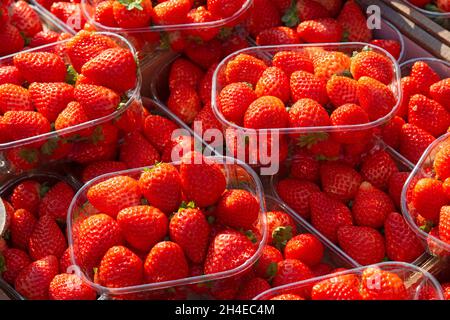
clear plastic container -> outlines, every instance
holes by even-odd
[[[412,66],[418,61],[422,61],[426,63],[439,75],[440,75],[442,79],[450,77],[450,63],[444,60],[439,59],[430,57],[418,57],[413,59],[408,60],[400,64],[400,71],[402,77],[407,76],[410,74]]]
[[[318,133],[322,132],[327,133],[343,131],[353,132],[358,131],[364,131],[378,127],[390,120],[395,115],[401,100],[400,77],[400,73],[398,65],[395,59],[390,53],[379,47],[365,43],[353,42],[347,43],[302,44],[296,45],[266,46],[249,48],[243,49],[232,54],[227,57],[219,64],[214,75],[212,93],[212,108],[219,122],[223,125],[224,129],[230,128],[251,135],[261,133],[298,134]],[[360,51],[365,47],[370,47],[373,51],[386,55],[392,63],[392,67],[394,78],[389,87],[396,98],[396,104],[388,114],[383,117],[371,122],[357,125],[333,126],[284,128],[262,129],[252,129],[241,127],[225,119],[218,107],[217,98],[222,90],[226,85],[226,83],[220,83],[219,76],[225,69],[229,61],[230,61],[240,54],[247,54],[252,55],[264,61],[270,66],[272,56],[278,52],[283,51],[301,51],[307,48],[316,48],[319,47],[329,51],[339,51],[347,54],[350,56],[356,51]]]
[[[259,201],[260,211],[258,219],[261,235],[257,241],[257,249],[254,255],[243,264],[236,268],[218,273],[192,277],[177,280],[158,283],[146,284],[136,286],[121,288],[108,288],[95,283],[86,273],[85,270],[81,270],[81,275],[87,282],[91,286],[96,289],[103,299],[108,299],[135,293],[146,294],[159,293],[164,294],[168,288],[174,288],[189,291],[189,286],[194,284],[205,283],[209,287],[213,287],[218,280],[238,277],[252,266],[256,262],[260,255],[267,238],[267,231],[263,188],[257,175],[245,164],[235,159],[224,157],[211,157],[208,159],[212,160],[220,166],[226,178],[227,184],[227,188],[244,189],[255,195]],[[69,208],[67,220],[68,230],[68,238],[71,255],[71,259],[74,266],[79,265],[75,255],[78,246],[77,239],[73,237],[72,230],[73,222],[76,215],[80,208],[87,203],[87,191],[93,185],[104,179],[120,175],[129,175],[137,177],[146,168],[138,168],[119,172],[103,175],[90,181],[81,188],[75,196]],[[97,213],[95,209],[89,211],[88,215]],[[179,166],[179,162],[172,162],[175,166]]]
[[[450,133],[449,133],[442,136],[431,144],[426,150],[406,181],[403,190],[401,199],[402,211],[405,219],[418,236],[427,246],[429,253],[445,260],[448,269],[450,266],[450,243],[447,243],[432,235],[423,230],[416,222],[417,213],[415,209],[408,198],[408,194],[414,185],[417,179],[426,178],[432,178],[436,176],[433,170],[433,164],[435,156],[444,145],[448,145],[450,142]]]
[[[37,2],[32,0],[30,5],[33,9],[33,10],[37,12],[40,17],[43,24],[47,30],[50,30],[55,31],[59,33],[63,32],[69,34],[74,35],[76,32],[71,28],[57,18],[51,13]]]
[[[120,119],[125,114],[131,113],[136,117],[141,116],[142,109],[141,104],[140,90],[141,86],[141,76],[138,65],[137,74],[137,79],[135,87],[126,93],[127,100],[124,102],[122,107],[117,109],[109,115],[61,130],[53,131],[41,135],[5,143],[0,143],[0,174],[15,173],[15,170],[10,165],[6,157],[5,152],[12,149],[20,149],[29,147],[37,144],[41,145],[50,140],[69,134],[73,134],[88,128],[94,128],[98,125]],[[106,32],[100,34],[107,36],[114,40],[120,46],[129,50],[136,56],[136,52],[133,46],[122,36]],[[27,50],[22,52],[42,51],[55,48],[64,44],[70,40],[65,40],[56,43]],[[0,65],[4,64],[7,65],[11,64],[14,54],[0,58]],[[40,165],[48,163],[48,159],[45,159]],[[66,159],[58,159],[59,163]]]
[[[319,282],[336,276],[345,275],[356,275],[360,280],[364,270],[370,267],[377,268],[381,270],[391,272],[397,274],[403,281],[407,290],[408,296],[408,300],[422,300],[420,295],[426,293],[429,300],[444,300],[442,288],[437,280],[430,274],[426,271],[416,266],[410,264],[398,262],[386,262],[365,267],[361,267],[351,270],[337,273],[282,286],[271,289],[262,293],[253,299],[256,300],[269,300],[277,295],[293,293],[303,290],[311,290],[312,286]]]
[[[424,8],[419,7],[413,4],[410,1],[406,0],[402,0],[408,5],[427,17],[446,28],[450,28],[450,12],[441,12],[431,11]]]

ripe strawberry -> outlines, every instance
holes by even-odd
[[[300,296],[296,294],[279,294],[281,295],[277,295],[271,298],[270,300],[306,300]]]
[[[207,6],[211,13],[215,16],[223,18],[227,18],[232,16],[241,9],[245,2],[244,0],[235,0],[231,1],[221,0],[207,0]]]
[[[203,75],[199,83],[198,87],[198,92],[201,99],[202,103],[206,104],[207,103],[211,103],[211,99],[212,85],[213,76],[217,68],[218,64],[214,64],[209,67],[207,71],[204,75]],[[218,75],[218,80],[216,80],[220,83],[224,83],[227,81],[226,80],[223,69],[221,69]],[[0,68],[0,72],[1,74],[1,70]],[[170,81],[169,84],[170,86]],[[1,75],[0,78],[1,79]]]
[[[257,45],[261,46],[270,45],[282,45],[295,44],[299,43],[299,39],[296,31],[288,27],[282,26],[276,26],[278,27],[273,27],[262,31],[257,35],[256,40]]]
[[[130,168],[136,168],[148,166],[151,166],[155,164],[160,161],[160,156],[157,150],[145,138],[140,132],[137,131],[132,133],[125,137],[124,141],[120,149],[120,161],[124,162]]]
[[[440,211],[439,219],[439,223],[438,227],[439,237],[442,241],[446,243],[450,243],[450,206],[443,206]]]
[[[78,101],[89,119],[96,119],[107,116],[113,113],[119,107],[120,99],[119,95],[115,92],[105,87],[101,86],[86,84],[80,84],[75,87],[74,94],[75,99]]]
[[[193,89],[197,88],[203,76],[203,71],[197,66],[190,61],[186,59],[182,58],[177,58],[171,66],[169,77],[169,89],[174,90],[180,85],[190,85]]]
[[[178,125],[172,121],[168,119],[158,115],[150,115],[145,118],[144,127],[144,132],[145,136],[150,143],[157,148],[159,152],[162,152],[166,146],[170,143],[173,132],[178,129]]]
[[[407,116],[408,110],[409,101],[412,96],[416,94],[419,94],[419,86],[415,80],[411,77],[407,76],[402,78],[400,83],[403,96],[399,107],[397,110],[397,116],[402,117],[403,117]]]
[[[0,265],[0,272],[3,279],[10,284],[14,285],[15,280],[19,273],[32,262],[26,252],[19,249],[9,248],[4,251],[1,254],[4,260],[2,265]]]
[[[340,42],[343,36],[343,30],[340,24],[336,20],[329,18],[319,18],[321,19],[310,20],[304,21],[299,24],[297,28],[297,33],[300,39],[307,43]]]
[[[25,43],[23,38],[20,33],[20,32],[16,27],[9,23],[7,23],[2,27],[0,29],[0,39],[2,46],[0,49],[0,55],[5,56],[17,52],[21,51],[24,47]]]
[[[153,13],[151,0],[142,0],[124,1],[120,0],[118,1],[113,1],[112,8],[114,19],[120,28],[131,28],[148,27],[150,23],[152,13]]]
[[[432,85],[429,89],[429,93],[431,97],[432,98],[437,102],[441,104],[447,111],[450,111],[450,78],[446,78]]]
[[[381,136],[384,142],[391,147],[395,149],[399,149],[400,145],[400,139],[402,128],[405,123],[404,119],[399,116],[395,116],[393,119],[381,127]]]
[[[322,190],[328,195],[337,199],[345,202],[353,199],[355,196],[362,181],[361,175],[351,167],[342,163],[336,162],[326,162],[321,165],[320,172],[322,186]]]
[[[359,104],[359,100],[357,95],[358,89],[358,82],[351,78],[336,75],[331,77],[327,83],[326,88],[328,97],[330,101],[336,108],[345,104]]]
[[[42,24],[39,16],[28,3],[22,0],[13,3],[11,19],[11,23],[16,26],[19,31],[26,37],[33,37],[37,33],[42,30]]]
[[[350,211],[343,203],[320,192],[316,192],[310,196],[311,220],[312,225],[327,238],[335,244],[337,241],[337,231],[342,226],[352,226],[352,216]]]
[[[225,189],[226,185],[226,180],[219,165],[211,160],[204,158],[201,154],[194,152],[190,152],[183,156],[180,167],[181,185],[182,183],[183,192],[187,199],[187,200],[194,201],[197,206],[202,207],[206,207],[217,202]]]
[[[410,77],[417,83],[419,92],[424,95],[428,95],[430,86],[431,86],[442,79],[440,77],[429,65],[422,61],[418,61],[413,64],[410,74]]]
[[[210,227],[203,212],[199,209],[192,207],[180,208],[179,211],[174,214],[170,221],[169,228],[170,239],[179,245],[183,250],[188,259],[194,263],[202,263],[205,259],[208,248],[210,232]]]
[[[338,23],[341,25],[344,31],[344,40],[352,42],[369,42],[372,38],[372,34],[370,30],[367,25],[367,19],[360,6],[353,0],[346,2],[339,14],[337,18]]]
[[[350,68],[351,60],[349,56],[341,52],[335,51],[325,52],[312,58],[314,64],[314,68],[316,77],[322,78],[326,80],[330,79],[333,75],[340,74],[346,74]]]
[[[403,187],[406,181],[409,176],[409,172],[396,172],[391,175],[391,176],[388,183],[388,192],[391,198],[398,209],[401,209],[401,192],[402,194]]]
[[[307,181],[298,180],[296,179],[288,178],[280,181],[276,186],[276,190],[281,199],[289,206],[298,214],[304,218],[308,219],[310,215],[309,198],[312,193],[320,191],[317,185],[311,182]]]
[[[27,299],[32,300],[44,300],[48,299],[49,286],[52,280],[58,273],[59,266],[57,258],[54,256],[48,256],[36,261],[35,261],[22,270],[17,277],[15,283],[15,288],[17,292]]]
[[[333,111],[330,117],[331,124],[334,126],[339,126],[358,125],[370,122],[369,117],[367,113],[363,108],[358,105],[349,103],[342,105]],[[365,141],[369,136],[371,132],[370,130],[355,130],[353,131],[335,131],[331,133],[335,141],[342,143],[352,144],[356,141]]]
[[[314,285],[311,291],[311,299],[314,300],[363,300],[359,291],[360,282],[357,276],[353,274],[346,274],[328,278],[319,282]]]
[[[300,0],[296,2],[296,6],[291,8],[283,17],[283,21],[289,26],[294,26],[298,25],[302,21],[314,20],[324,18],[330,18],[331,14],[319,1],[311,0]]]
[[[191,8],[192,4],[192,0],[168,0],[170,1],[161,2],[154,7],[152,14],[152,19],[155,24],[161,25],[182,24],[187,22],[187,16]]]
[[[120,48],[111,48],[102,52],[84,64],[81,70],[82,74],[92,80],[97,84],[111,89],[117,92],[122,93],[132,89],[135,87],[137,79],[136,77],[137,69],[135,58],[132,53],[128,50]]]
[[[281,15],[273,1],[267,0],[256,0],[253,2],[253,6],[248,15],[245,25],[251,36],[255,37],[262,31],[274,27],[281,25]]]
[[[14,66],[0,66],[0,85],[7,84],[7,83],[11,84],[20,85],[22,84],[23,80],[21,77],[19,70]]]
[[[28,246],[28,242],[31,235],[34,229],[36,223],[36,219],[31,213],[24,209],[19,209],[14,212],[11,218],[10,227],[11,237],[11,241],[14,247],[22,249],[26,249]]]
[[[362,76],[358,81],[358,97],[360,104],[367,112],[371,121],[374,121],[385,116],[390,113],[393,108],[396,104],[397,100],[391,90],[386,86],[382,83],[369,77]]]
[[[227,67],[226,65],[225,75],[228,83],[241,82],[246,82],[252,85],[252,87],[255,87],[259,79],[267,68],[265,62],[255,57],[245,54],[238,54],[235,58],[228,62]]]
[[[441,207],[448,203],[448,199],[445,194],[443,189],[442,182],[438,180],[431,178],[422,178],[415,184],[412,195],[412,204],[417,212],[419,214],[428,220],[435,221],[438,219]]]
[[[152,248],[145,261],[144,268],[144,275],[146,283],[155,283],[185,278],[189,275],[188,265],[182,249],[178,244],[169,241],[165,241],[157,244]]]
[[[185,84],[181,84],[171,91],[167,104],[168,108],[184,122],[188,124],[191,124],[198,113],[201,109],[201,102],[196,90],[190,86]]]
[[[59,227],[50,215],[40,217],[34,228],[29,240],[28,248],[30,255],[33,260],[38,260],[44,258],[45,256],[52,255],[58,258],[60,258],[64,252],[67,247],[67,243],[63,233],[62,232]]]
[[[301,127],[329,126],[330,120],[328,114],[324,108],[317,102],[308,98],[304,98],[299,100],[293,105],[291,107],[289,111],[289,119],[290,127],[294,128]]]
[[[70,255],[70,248],[68,247],[64,252],[63,254],[59,260],[60,271],[69,273],[73,270],[71,270],[72,263]]]
[[[49,300],[96,300],[97,294],[95,290],[87,285],[77,274],[73,274],[61,273],[63,274],[56,275],[50,283],[49,288]]]
[[[3,115],[2,120],[3,125],[7,131],[7,136],[10,141],[14,141],[36,136],[50,132],[50,124],[48,120],[39,113],[31,111],[8,111]],[[33,146],[35,145],[37,146],[43,144],[44,141],[40,142],[36,142]]]
[[[223,56],[222,47],[222,43],[218,39],[214,39],[207,42],[202,43],[198,43],[194,41],[188,42],[184,52],[187,57],[195,63],[205,69],[207,69],[212,65],[220,62]]]
[[[32,48],[38,47],[54,43],[58,41],[60,36],[57,32],[50,30],[44,30],[35,34],[31,40],[29,46]],[[53,49],[49,48],[48,47],[47,51],[51,51]]]
[[[364,158],[361,167],[361,174],[364,180],[370,183],[375,187],[381,189],[386,189],[388,185],[390,177],[395,173],[399,171],[396,164],[390,155],[384,150],[380,150]]]
[[[206,258],[204,269],[205,274],[211,274],[234,269],[242,265],[256,253],[256,246],[244,235],[234,230],[227,230],[219,231],[214,237],[209,247]]]
[[[242,228],[246,229],[251,228],[253,224],[257,221],[260,209],[258,202],[252,194],[245,190],[232,189],[227,191],[222,195],[217,204],[215,215],[220,221],[226,225],[236,228]]]
[[[101,285],[111,288],[120,288],[138,285],[143,283],[143,262],[139,257],[130,250],[122,246],[113,246],[106,252],[101,261],[98,270],[98,280]]]
[[[280,51],[275,54],[272,60],[273,66],[274,66],[284,71],[289,78],[295,71],[304,71],[310,73],[314,73],[314,66],[311,60],[308,55],[302,52],[294,51]]]
[[[85,183],[101,175],[125,170],[127,169],[126,165],[122,162],[116,161],[99,161],[88,165],[83,169],[82,176],[82,182]]]
[[[41,202],[41,191],[45,191],[37,181],[31,180],[25,180],[14,187],[14,189],[10,197],[11,204],[16,210],[20,209],[24,209],[31,213],[35,216],[37,216],[40,200]]]
[[[408,114],[408,122],[428,132],[434,136],[437,137],[446,132],[450,125],[450,113],[441,105],[437,102],[422,95],[413,95],[409,101]]]
[[[67,213],[71,202],[75,194],[71,186],[64,182],[59,182],[50,188],[43,198],[39,206],[39,215],[40,217],[48,215],[54,219],[64,222],[66,221]]]
[[[210,101],[203,108],[196,116],[193,123],[191,124],[191,128],[199,133],[203,138],[205,142],[210,144],[215,141],[215,134],[213,130],[218,130],[215,132],[222,132],[223,127],[221,123],[216,117],[212,109]],[[198,127],[199,123],[201,126],[199,131]]]
[[[235,52],[239,51],[243,49],[248,48],[249,44],[247,39],[243,36],[237,33],[234,33],[225,39],[222,43],[222,56],[225,57]],[[219,77],[224,77],[224,70],[221,70],[220,74],[219,72]]]
[[[435,139],[432,135],[425,131],[412,124],[406,123],[402,128],[400,138],[400,153],[404,156],[409,160],[414,163],[418,162],[423,153],[426,149]]]
[[[318,161],[312,156],[302,151],[294,153],[292,159],[290,171],[290,175],[294,178],[301,180],[305,180],[313,182],[317,182],[319,179],[320,165]]]
[[[30,92],[26,89],[18,85],[12,84],[4,84],[0,86],[0,112],[5,113],[8,111],[34,111],[34,109],[30,95]]]
[[[398,41],[394,40],[382,39],[375,39],[371,41],[370,42],[370,43],[377,46],[382,48],[391,54],[394,58],[398,60],[400,58],[401,50],[401,45]]]
[[[87,24],[85,19],[81,12],[81,7],[79,3],[55,2],[50,6],[50,12],[60,20],[66,24],[71,24],[75,31],[79,31],[84,28],[86,23],[86,28],[90,24]]]
[[[253,268],[255,272],[256,276],[266,279],[272,278],[276,273],[277,263],[283,260],[283,257],[280,251],[274,247],[270,245],[265,245],[263,249],[262,253],[260,257],[256,263]]]
[[[39,164],[39,152],[37,149],[29,148],[13,148],[6,150],[5,155],[8,162],[9,162],[10,167],[19,172],[21,171],[30,170],[36,168]]]
[[[261,278],[253,278],[248,281],[242,285],[237,296],[236,297],[237,300],[250,300],[262,293],[270,289],[271,289],[271,287],[267,281]]]
[[[139,205],[141,196],[138,185],[138,182],[132,178],[127,176],[117,176],[101,182],[89,188],[87,195],[88,199],[96,209],[111,216],[111,217],[115,218],[119,212],[121,210],[128,207]]]
[[[448,164],[449,163],[450,153],[450,146],[446,145],[445,145],[436,153],[435,158],[433,163],[433,167],[436,174],[437,178],[443,181],[450,177],[450,168]]]
[[[359,263],[363,265],[370,265],[382,261],[385,255],[385,245],[383,237],[378,231],[370,227],[354,226],[343,226],[338,229],[337,233],[339,245],[342,249],[342,250]]]
[[[19,70],[23,78],[30,83],[35,82],[64,82],[66,75],[66,67],[62,58],[54,53],[44,52],[23,52],[14,56],[13,60],[14,64]],[[51,69],[51,73],[47,71]]]
[[[69,58],[72,65],[77,72],[81,72],[81,69],[84,64],[104,51],[108,49],[118,47],[118,45],[110,38],[104,35],[83,30],[79,32],[65,44],[65,51]]]
[[[71,128],[88,122],[89,120],[88,116],[86,115],[85,110],[78,102],[72,101],[59,113],[54,124],[55,130],[61,130]],[[67,133],[60,133],[61,137],[69,138],[76,137],[90,137],[93,133],[93,128],[87,128]]]
[[[50,121],[53,122],[55,121],[59,113],[66,107],[68,103],[72,101],[74,97],[74,90],[72,86],[68,84],[64,83],[32,83],[29,87],[29,92],[35,108]]]
[[[250,104],[256,100],[257,98],[256,94],[248,84],[240,82],[236,83],[233,83],[223,88],[220,93],[217,100],[219,110],[221,111],[223,115],[227,120],[235,123],[242,126],[245,112],[248,108]]]
[[[122,241],[122,236],[120,227],[114,219],[105,214],[95,214],[81,221],[78,226],[76,233],[73,234],[75,238],[76,248],[75,254],[77,258],[77,264],[90,274],[93,274],[93,269],[100,261],[109,248],[116,245],[120,245]]]
[[[275,246],[281,250],[291,238],[297,234],[297,227],[295,222],[290,215],[282,211],[271,211],[266,213],[267,219],[268,239],[267,243]]]
[[[98,3],[97,3],[95,7],[94,16],[94,20],[100,24],[105,26],[112,27],[118,27],[118,25],[115,19],[114,14],[114,1],[102,1]]]
[[[275,287],[281,286],[287,284],[301,281],[309,279],[314,277],[314,276],[310,268],[304,263],[299,260],[293,259],[285,259],[277,264],[277,273],[274,278],[272,284]]]
[[[280,69],[276,67],[269,67],[264,71],[255,88],[255,92],[258,97],[267,96],[272,96],[276,97],[280,99],[285,103],[289,100],[290,96],[289,85],[289,79],[284,72]]]
[[[361,281],[361,294],[364,300],[406,300],[408,296],[407,290],[403,281],[397,274],[376,268],[368,268],[363,271]]]
[[[186,23],[191,23],[200,24],[205,23],[210,23],[218,19],[214,14],[212,14],[207,8],[203,6],[199,6],[199,7],[191,9],[187,15]],[[219,32],[219,28],[198,28],[200,29],[187,30],[186,33],[191,36],[196,37],[206,42],[211,40],[217,36]]]
[[[291,75],[290,82],[290,87],[294,101],[297,101],[301,99],[308,98],[314,100],[322,105],[326,104],[328,100],[326,89],[326,81],[310,73],[303,71],[296,71]]]
[[[252,102],[246,111],[244,117],[244,127],[249,128],[257,129],[274,128],[282,128],[287,127],[288,123],[288,113],[282,100],[276,97],[272,96],[264,96],[259,98]]]
[[[161,158],[161,162],[166,162],[179,161],[186,154],[191,151],[195,151],[195,140],[192,136],[188,135],[180,135],[173,140],[167,145],[162,153]]]
[[[385,56],[379,53],[372,51],[362,51],[355,55],[351,60],[351,66],[350,70],[352,74],[354,79],[358,80],[362,77],[369,77],[378,81],[386,85],[392,82],[394,73],[391,60]]]
[[[311,234],[305,233],[306,234],[301,234],[294,237],[288,241],[284,250],[284,257],[287,259],[296,259],[301,261],[305,263],[311,267],[315,266],[320,263],[323,257],[324,248],[322,244],[317,237]]]
[[[333,161],[338,159],[341,153],[341,144],[336,141],[330,136],[326,134],[322,136],[323,135],[314,136],[316,135],[312,134],[305,137],[306,138],[300,137],[300,147],[306,146],[309,153],[315,157],[320,160],[324,160]]]

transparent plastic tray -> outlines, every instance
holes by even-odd
[[[343,275],[356,275],[360,277],[365,269],[372,267],[378,268],[381,270],[391,272],[397,274],[404,282],[406,288],[409,295],[408,300],[420,300],[420,293],[426,290],[434,300],[444,300],[442,288],[437,280],[430,274],[426,271],[416,266],[410,264],[399,262],[386,262],[364,267],[360,267],[352,270],[337,273],[282,286],[271,289],[262,293],[253,299],[256,300],[270,300],[271,298],[281,294],[295,293],[301,290],[308,290],[317,283],[323,280],[329,279],[336,276]]]
[[[404,2],[427,17],[437,21],[438,22],[442,22],[446,20],[447,20],[447,24],[448,24],[450,17],[450,12],[438,12],[427,10],[423,8],[421,8],[411,3],[411,2],[407,0],[403,0],[403,2]]]
[[[261,234],[255,254],[243,264],[234,269],[218,273],[193,277],[158,283],[146,284],[123,288],[108,288],[97,284],[81,269],[82,276],[87,282],[91,286],[104,298],[108,299],[117,296],[135,293],[158,292],[163,292],[168,288],[188,289],[189,285],[200,283],[208,283],[208,285],[214,285],[214,281],[226,278],[237,277],[252,266],[256,262],[260,255],[267,238],[267,232],[264,197],[262,185],[258,177],[249,166],[232,158],[222,157],[210,157],[209,159],[217,163],[221,168],[226,178],[227,184],[227,188],[244,189],[255,195],[259,201],[260,207],[260,211],[258,222],[260,226]],[[71,231],[74,219],[78,209],[87,202],[87,192],[89,188],[100,180],[120,175],[126,175],[137,176],[146,168],[139,168],[103,175],[91,180],[80,189],[75,196],[70,206],[67,219],[69,248],[71,248],[71,258],[73,265],[79,266],[74,253],[77,249],[78,244]],[[179,165],[179,162],[174,162],[175,167]],[[90,214],[96,214],[94,209]]]
[[[33,9],[35,11],[38,13],[45,27],[49,30],[55,31],[59,33],[63,32],[66,33],[73,35],[76,33],[73,28],[71,28],[59,19],[57,18],[51,13],[41,5],[38,2],[31,0],[30,5]]]

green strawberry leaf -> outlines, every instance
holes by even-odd
[[[147,199],[146,198],[142,198],[141,200],[141,204],[144,205],[149,205],[149,203]]]
[[[118,0],[118,2],[125,6],[127,10],[132,11],[130,10],[136,9],[140,11],[143,11],[142,0]]]
[[[303,147],[310,147],[318,142],[327,140],[329,138],[329,134],[324,132],[319,132],[317,133],[313,133],[302,135],[299,137],[298,142],[298,146]]]
[[[66,79],[66,83],[73,85],[75,85],[76,82],[78,77],[78,74],[71,64],[67,68]]]
[[[258,240],[256,236],[253,231],[249,230],[245,231],[245,234],[250,241],[254,244],[257,243]]]
[[[341,42],[349,42],[349,40],[350,32],[348,30],[344,30],[344,33],[343,31]]]
[[[91,137],[92,141],[92,143],[97,144],[102,141],[104,140],[103,127],[101,126],[97,126],[94,130],[94,132]]]
[[[267,268],[267,269],[266,273],[270,280],[271,279],[277,274],[277,263],[275,262],[271,262]]]
[[[301,22],[297,11],[297,5],[295,0],[291,1],[291,5],[287,11],[285,13],[282,18],[282,22],[288,27],[292,27],[296,26]]]
[[[56,137],[49,139],[43,146],[42,144],[41,150],[40,150],[42,154],[49,156],[51,156],[58,147],[59,146],[58,141],[59,143],[60,139],[61,138]],[[65,143],[64,140],[63,143]]]
[[[49,182],[45,182],[41,184],[39,190],[39,194],[42,199],[47,193],[50,189],[50,187],[48,183]]]
[[[37,161],[38,157],[38,151],[34,149],[23,149],[19,151],[19,156],[24,160],[29,163],[33,163]]]
[[[283,251],[284,248],[289,240],[293,237],[292,228],[291,226],[282,226],[278,227],[274,230],[272,236],[274,244],[275,242],[275,247],[281,251]]]
[[[430,3],[426,5],[425,5],[424,9],[428,11],[436,12],[440,13],[444,12],[443,11],[439,9],[439,7],[434,4]]]
[[[210,215],[207,217],[208,224],[213,225],[216,219],[214,216]]]
[[[218,36],[217,36],[219,40],[224,40],[230,37],[233,33],[233,28],[231,27],[222,27],[219,32]]]

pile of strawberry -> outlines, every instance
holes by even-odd
[[[340,0],[279,0],[275,1],[267,0],[255,0],[245,25],[250,34],[255,38],[258,45],[296,44],[300,43],[339,42],[343,41],[371,43],[385,49],[398,59],[401,51],[401,45],[397,40],[385,39],[373,39],[372,31],[367,27],[367,18],[360,6],[353,0],[344,1]]]
[[[52,184],[45,182],[41,183],[33,179],[28,179],[20,182],[14,186],[10,196],[2,199],[6,209],[7,232],[6,241],[1,239],[0,260],[0,273],[2,278],[14,287],[17,292],[27,299],[38,300],[46,299],[59,300],[94,300],[97,296],[96,292],[85,284],[77,275],[71,273],[70,255],[65,234],[65,224],[68,208],[75,194],[74,190],[70,185],[63,181]]]
[[[301,150],[294,154],[288,176],[277,181],[275,188],[278,196],[298,214],[308,221],[321,233],[361,265],[366,265],[382,262],[386,257],[390,260],[395,261],[412,262],[424,252],[424,248],[420,240],[399,213],[401,209],[400,200],[402,188],[410,173],[399,171],[396,163],[387,151],[374,149],[356,162],[349,162],[344,159],[333,161],[320,161]]]
[[[431,235],[427,240],[430,251],[436,255],[441,256],[449,256],[448,246],[450,242],[450,147],[447,141],[443,141],[439,150],[436,154],[429,168],[424,168],[424,172],[429,173],[429,177],[415,177],[410,184],[406,200],[410,212],[415,222],[423,231],[427,232]],[[435,241],[436,238],[447,244],[447,248]]]
[[[413,163],[417,163],[427,147],[437,138],[448,131],[450,127],[450,78],[442,79],[425,61],[418,61],[413,64],[409,75],[405,76],[401,79],[401,85],[403,96],[402,102],[396,117],[387,124],[381,128],[381,135],[384,141],[392,147],[396,149],[404,156]]]
[[[436,12],[450,12],[450,2],[447,0],[408,0],[410,3],[421,8],[423,8],[429,11]]]
[[[36,0],[36,2],[43,6],[46,9],[50,11],[53,15],[75,31],[79,31],[85,28],[85,25],[88,25],[82,12],[81,5],[81,0],[55,0]]]
[[[54,31],[46,29],[39,16],[27,2],[21,0],[17,1],[8,1],[0,3],[0,41],[2,45],[0,48],[0,57],[19,52],[28,48],[32,48],[56,42],[65,38],[67,35],[58,33]]]

